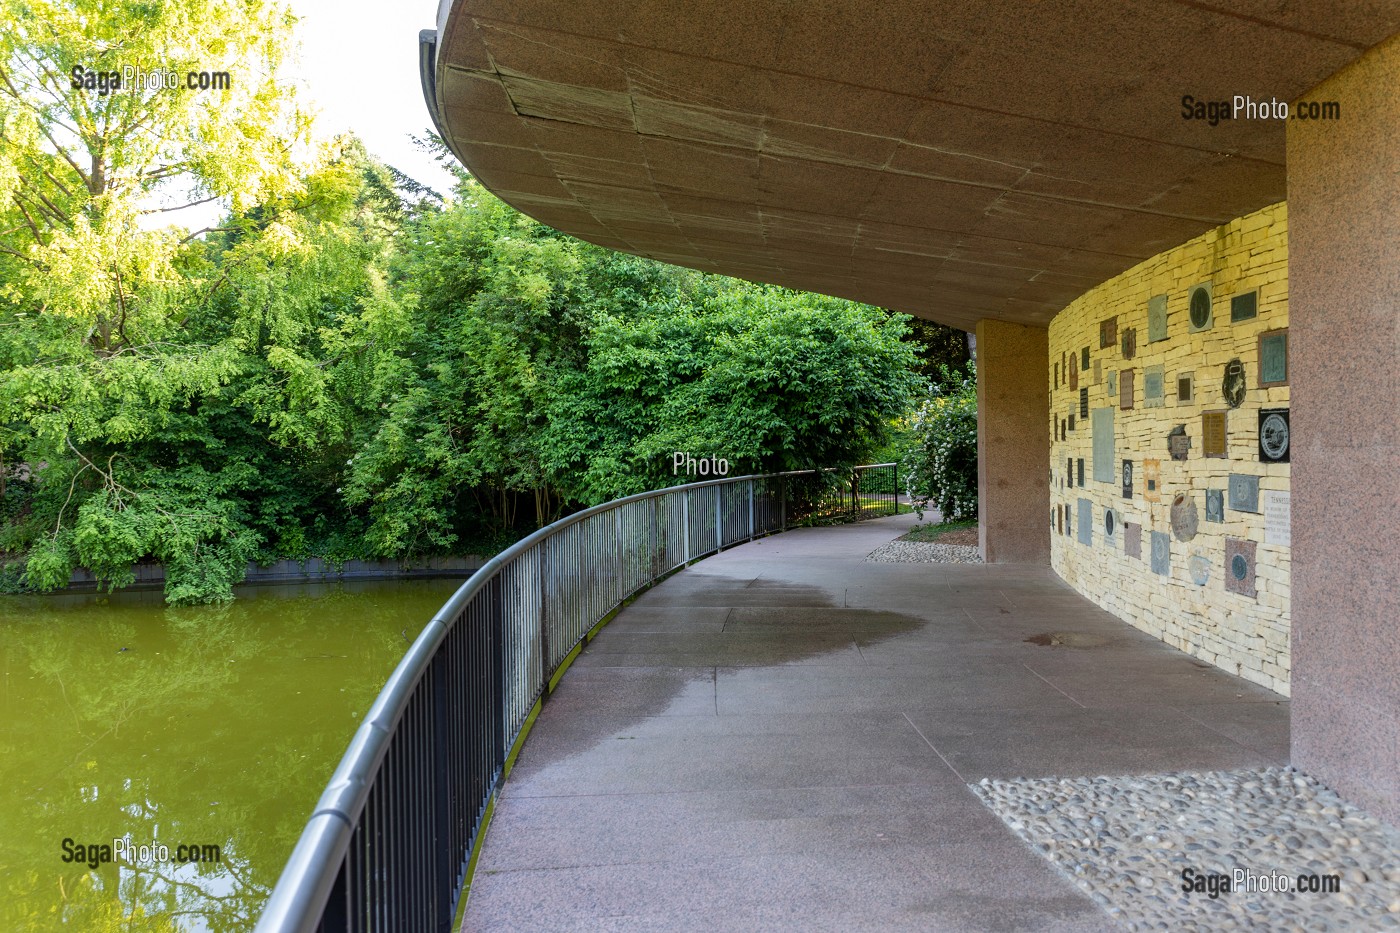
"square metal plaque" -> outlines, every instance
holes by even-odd
[[[1154,502],[1160,501],[1160,460],[1154,459],[1144,459],[1143,464],[1144,494],[1145,501]]]
[[[1077,504],[1077,533],[1079,543],[1092,546],[1092,533],[1093,511],[1091,501],[1086,498],[1079,498]]]
[[[1125,556],[1141,560],[1141,524],[1130,523],[1124,523],[1123,535]]]
[[[1288,329],[1284,328],[1262,332],[1259,337],[1259,388],[1288,384]]]
[[[1206,509],[1205,518],[1207,522],[1224,522],[1224,495],[1223,490],[1213,489],[1207,489],[1205,493],[1206,501]]]
[[[1134,370],[1126,369],[1119,372],[1119,407],[1123,410],[1134,409]]]
[[[1257,316],[1258,292],[1254,290],[1233,296],[1231,300],[1231,322],[1235,323],[1255,318]]]
[[[1227,591],[1250,597],[1257,597],[1256,576],[1256,543],[1252,541],[1226,537],[1224,585]]]
[[[1147,408],[1158,407],[1163,407],[1165,399],[1165,378],[1163,366],[1158,365],[1144,368],[1144,386],[1143,407]]]
[[[1228,482],[1228,505],[1231,510],[1254,513],[1259,513],[1259,476],[1236,474],[1230,474]]]
[[[1194,398],[1194,373],[1179,373],[1176,380],[1177,384],[1177,404],[1189,404],[1193,402]]]
[[[1110,407],[1094,409],[1092,415],[1092,441],[1093,475],[1096,482],[1113,483],[1116,477],[1114,419],[1114,409]]]
[[[1203,457],[1228,458],[1228,441],[1226,415],[1226,411],[1222,410],[1203,412],[1202,417],[1202,453]]]
[[[1169,577],[1171,573],[1170,562],[1170,536],[1167,532],[1151,531],[1151,568],[1153,573]]]
[[[1151,297],[1148,303],[1148,342],[1155,342],[1167,339],[1168,333],[1168,296],[1164,294]]]

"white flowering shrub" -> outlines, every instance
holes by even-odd
[[[922,520],[925,510],[936,509],[944,521],[975,519],[977,515],[977,406],[975,374],[974,368],[966,379],[949,383],[953,388],[935,386],[930,397],[918,407],[912,421],[913,441],[900,465],[914,509]]]

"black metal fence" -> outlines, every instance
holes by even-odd
[[[807,519],[841,514],[861,519],[897,511],[895,464],[881,464],[848,471],[812,471],[722,479],[644,493],[588,509],[543,528],[494,557],[455,593],[421,632],[369,710],[309,820],[258,922],[257,931],[448,931],[465,886],[472,852],[513,748],[547,686],[593,629],[629,597],[686,563]]]

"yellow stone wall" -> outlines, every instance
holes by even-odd
[[[1049,360],[1052,509],[1070,508],[1052,514],[1052,566],[1070,585],[1123,620],[1181,650],[1286,695],[1289,691],[1290,547],[1265,543],[1265,491],[1289,491],[1289,463],[1261,463],[1258,442],[1260,408],[1288,408],[1288,385],[1259,388],[1259,334],[1287,327],[1287,210],[1281,202],[1241,218],[1142,263],[1080,297],[1056,316],[1049,327]],[[1226,539],[1255,542],[1255,597],[1226,590]],[[1092,411],[1111,406],[1114,420],[1114,482],[1093,479]],[[1203,457],[1202,413],[1227,410],[1228,458]],[[1213,327],[1191,334],[1188,319],[1189,289],[1206,281],[1213,286]],[[1259,514],[1229,508],[1228,478],[1231,473],[1260,477]],[[1198,511],[1198,533],[1188,541],[1174,536],[1170,510],[1177,494],[1185,494]],[[1226,364],[1237,357],[1245,367],[1246,393],[1241,406],[1230,410],[1221,390]],[[1079,392],[1068,387],[1068,359],[1090,350],[1089,370],[1078,373],[1078,387],[1088,387],[1090,419],[1081,419]],[[1134,370],[1134,407],[1125,411],[1108,391],[1111,373]],[[1149,298],[1167,295],[1167,340],[1149,342]],[[1165,372],[1163,406],[1144,407],[1144,371],[1159,364]],[[1170,538],[1170,575],[1154,573],[1151,563],[1151,534],[1164,531]],[[1231,324],[1231,297],[1258,289],[1256,317]],[[1172,460],[1166,437],[1176,425],[1185,425],[1191,446],[1185,461]],[[1086,546],[1078,540],[1080,498],[1091,503],[1092,543]],[[1225,503],[1222,523],[1207,521],[1206,489],[1220,490]],[[1159,460],[1160,477],[1156,503],[1148,500],[1144,461]],[[1141,557],[1128,556],[1125,522],[1141,525]],[[1100,348],[1101,322],[1115,317],[1117,334],[1112,347]],[[1133,497],[1122,497],[1122,460],[1133,461]],[[1179,400],[1177,376],[1194,374],[1194,400]],[[1121,338],[1126,328],[1136,328],[1136,355],[1125,361]],[[1105,535],[1105,511],[1115,510],[1115,536]],[[1061,422],[1073,412],[1076,427],[1061,439]],[[1084,459],[1084,486],[1077,484],[1077,460]],[[1204,586],[1192,578],[1206,570]]]

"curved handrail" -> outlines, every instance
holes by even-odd
[[[482,812],[497,788],[506,756],[524,725],[520,704],[534,705],[557,668],[595,625],[632,595],[686,563],[760,535],[787,530],[787,489],[796,477],[819,475],[816,470],[722,478],[651,490],[582,510],[541,528],[497,554],[461,585],[423,628],[375,699],[318,801],[255,928],[262,933],[324,929],[372,929],[385,924],[412,929],[447,929],[461,891],[467,860],[481,827]],[[554,541],[585,556],[606,556],[619,564],[611,573],[566,560],[551,576],[548,559],[573,556],[549,553]],[[462,766],[447,754],[446,744],[471,757],[468,783],[480,783],[484,800],[468,799],[450,779]],[[562,644],[551,644],[550,609],[573,619]],[[375,799],[391,755],[394,796]],[[506,607],[505,576],[519,569],[513,603]],[[742,503],[725,501],[721,486],[745,491]],[[650,550],[627,557],[628,544],[643,539]],[[568,589],[586,572],[592,578],[581,594]],[[853,468],[854,476],[895,466],[880,464]],[[714,537],[692,554],[695,532]],[[692,521],[692,501],[705,498],[704,513]],[[775,524],[771,506],[774,484],[781,503]],[[590,520],[613,513],[617,519],[588,528]],[[451,652],[443,648],[456,635],[462,635]],[[508,698],[508,684],[525,687]],[[853,494],[851,510],[865,514]],[[413,860],[412,871],[393,859]],[[891,481],[892,502],[897,501],[897,482]],[[417,871],[430,880],[410,883]],[[642,513],[628,507],[648,503]],[[410,906],[421,896],[421,910]]]

